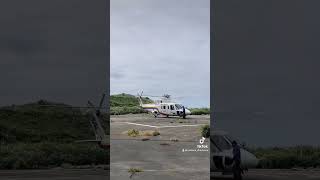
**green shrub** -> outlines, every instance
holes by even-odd
[[[128,136],[134,137],[139,136],[140,132],[139,131],[134,129],[131,129],[127,132]]]
[[[108,164],[109,160],[109,151],[102,149],[96,145],[92,144],[60,144],[49,142],[42,143],[31,143],[33,144],[20,143],[5,145],[1,145],[0,152],[0,169],[32,169],[41,168],[58,167],[64,164],[79,165],[104,164]]]
[[[202,137],[209,138],[210,136],[210,126],[209,125],[205,125],[201,127],[201,133]]]
[[[161,134],[159,133],[161,132],[155,131],[151,134],[154,136],[157,136]]]
[[[88,115],[82,112],[79,108],[75,108],[64,104],[53,103],[43,100],[38,102],[21,105],[17,105],[0,108],[0,169],[23,169],[44,168],[61,166],[64,163],[74,165],[103,164],[108,164],[109,152],[100,148],[94,144],[73,144],[74,141],[82,139],[94,139],[94,134],[91,128]],[[109,117],[103,114],[102,123],[108,135],[109,133]],[[38,106],[40,105],[54,105],[52,106]]]
[[[110,107],[130,107],[139,106],[139,99],[135,96],[128,94],[127,94],[121,93],[123,94],[111,95],[110,98]],[[143,97],[142,99],[143,103],[153,103],[153,101],[147,97]]]
[[[294,147],[285,147],[281,148],[277,147],[273,148],[261,148],[251,149],[251,153],[252,151],[260,160],[259,164],[259,168],[275,168],[284,169],[296,167],[301,167],[305,168],[312,167],[320,167],[320,148],[316,147],[304,146],[298,146]]]
[[[191,108],[190,110],[192,115],[206,115],[210,114],[210,109],[208,108]]]
[[[131,178],[137,173],[143,172],[144,171],[140,168],[131,168],[127,171],[130,173],[130,178]]]
[[[90,125],[87,115],[83,113],[77,108],[70,108],[66,106],[62,107],[40,107],[33,104],[17,106],[13,109],[5,108],[0,108],[0,142],[9,143],[16,143],[20,142],[29,143],[37,143],[45,141],[64,143],[69,143],[81,139],[90,139],[94,138],[94,134]],[[102,122],[108,134],[109,117],[103,116]]]
[[[119,115],[130,114],[134,114],[145,113],[145,111],[139,106],[134,106],[130,107],[126,106],[122,106],[124,107],[110,107],[110,114],[113,115]]]

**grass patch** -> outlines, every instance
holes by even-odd
[[[176,142],[180,141],[178,139],[174,137],[175,138],[170,138],[170,141]]]
[[[200,132],[201,130],[201,133],[202,137],[209,138],[210,136],[210,126],[208,125],[204,125],[203,127],[202,125]]]
[[[134,129],[129,129],[131,130],[127,131],[128,136],[134,137],[141,136],[156,136],[160,135],[160,132],[156,131],[149,130],[141,131]]]
[[[127,132],[128,136],[133,137],[139,136],[140,133],[139,130],[133,129],[131,129]]]
[[[143,172],[143,170],[139,168],[131,168],[127,171],[130,173],[130,178],[131,178],[136,174],[142,172]]]
[[[156,131],[141,131],[141,135],[144,136],[156,136],[160,135],[160,132]]]
[[[155,131],[153,132],[153,136],[157,136],[161,134],[159,133],[161,132]]]

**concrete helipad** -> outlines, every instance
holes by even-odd
[[[131,174],[127,171],[131,168],[137,168],[143,171],[132,176],[131,179],[177,180],[184,180],[188,179],[197,180],[210,179],[209,166],[210,166],[209,155],[210,147],[207,139],[203,144],[200,144],[201,135],[200,130],[202,125],[209,124],[210,120],[210,116],[190,116],[186,119],[176,118],[155,118],[151,115],[145,114],[132,115],[111,116],[111,162],[110,167],[112,180],[119,180],[130,179]],[[125,132],[131,129],[135,129],[141,131],[156,131],[160,132],[160,136],[146,136],[130,137]],[[204,145],[201,147],[198,145]]]
[[[298,170],[284,169],[252,169],[242,177],[245,180],[319,180],[320,178],[320,170],[318,169],[313,169],[309,170],[305,169]],[[216,176],[211,176],[211,180],[225,180],[232,179],[232,177],[230,176],[224,176],[214,175]]]

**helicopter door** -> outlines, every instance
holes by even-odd
[[[161,110],[164,114],[168,114],[167,106],[165,105],[161,105]]]
[[[170,106],[168,105],[166,105],[166,114],[171,115]]]
[[[174,105],[170,105],[170,114],[176,115],[175,106]]]
[[[229,171],[232,167],[233,160],[232,159],[232,147],[231,145],[223,135],[213,135],[210,139],[212,146],[212,155],[213,155],[212,159],[211,159],[217,169],[220,170],[224,171],[229,169]]]

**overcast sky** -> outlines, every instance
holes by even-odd
[[[31,0],[27,1],[21,0],[4,0],[0,2],[0,21],[1,25],[0,34],[0,80],[1,84],[0,93],[0,105],[20,104],[37,101],[43,99],[77,105],[86,105],[87,100],[91,100],[97,102],[103,92],[107,91],[108,81],[107,77],[108,71],[106,32],[106,2],[102,1],[72,0],[57,0],[53,1]]]
[[[110,63],[111,69],[110,85],[111,89],[111,94],[124,93],[136,94],[140,90],[144,90],[145,94],[158,95],[162,95],[168,93],[175,97],[184,97],[176,100],[183,103],[187,106],[198,107],[209,107],[210,101],[210,12],[210,0],[135,0],[111,0],[111,38],[111,59]]]
[[[214,72],[214,99],[216,114],[215,122],[210,124],[216,127],[227,131],[250,144],[259,145],[295,145],[299,144],[320,145],[319,137],[320,117],[320,85],[319,81],[320,53],[319,45],[320,39],[320,13],[319,9],[320,1],[302,1],[298,0],[290,1],[266,0],[245,0],[241,1],[215,1],[214,17],[215,45],[214,62],[212,71]]]

